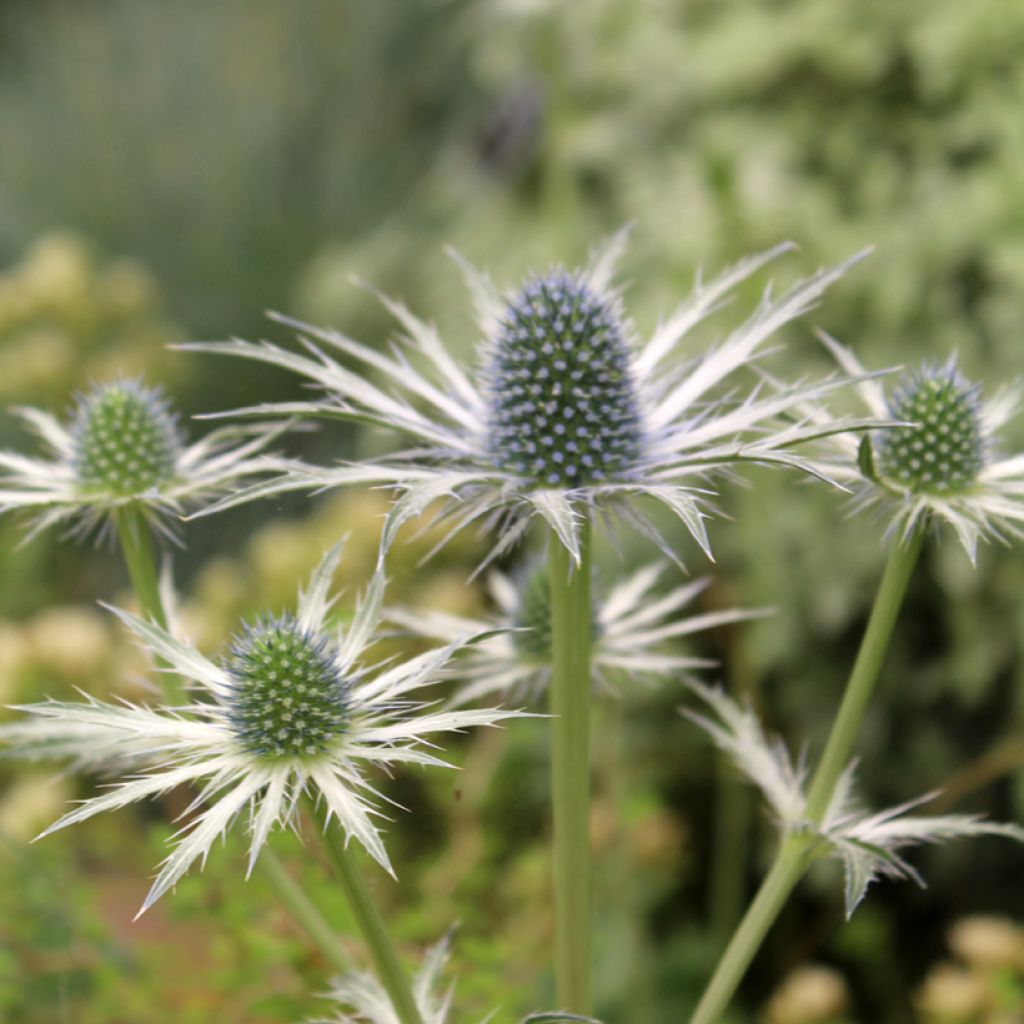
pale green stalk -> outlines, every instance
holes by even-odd
[[[589,733],[591,698],[591,645],[592,641],[590,523],[586,517],[579,527],[580,565],[573,565],[569,553],[555,536],[549,540],[552,646],[551,712],[553,716],[552,772],[555,914],[555,965],[557,1001],[561,1010],[586,1015],[591,1013],[591,873],[589,843],[590,789]]]
[[[328,820],[323,806],[313,808],[320,823],[337,876],[345,893],[351,910],[372,958],[377,975],[389,998],[401,1024],[424,1024],[404,971],[354,855],[347,847],[346,839],[335,822]]]
[[[838,780],[848,762],[861,723],[876,682],[910,578],[920,552],[927,523],[921,525],[906,542],[893,544],[861,645],[823,755],[812,780],[808,794],[806,817],[813,826],[821,823],[829,807]],[[723,955],[691,1020],[691,1024],[714,1024],[720,1019],[764,938],[798,880],[814,856],[820,839],[811,829],[788,835],[781,845],[772,866]]]
[[[161,595],[156,561],[150,529],[140,509],[130,506],[122,506],[114,513],[114,521],[126,566],[143,616],[155,622],[164,629],[168,629],[168,619]],[[331,965],[342,971],[349,970],[349,964],[331,927],[268,846],[264,846],[259,859],[268,880],[281,902],[300,926],[305,929]],[[181,696],[179,679],[166,671],[163,676],[168,703],[175,703]]]
[[[143,618],[151,620],[166,630],[168,623],[160,592],[158,569],[152,542],[151,530],[141,509],[133,505],[122,505],[114,511],[113,518],[122,554]],[[181,682],[175,674],[166,671],[167,664],[159,660],[158,664],[164,671],[164,687],[168,703],[175,704],[180,701],[182,694]]]
[[[348,973],[351,969],[351,964],[337,935],[305,892],[288,871],[279,857],[268,845],[263,845],[258,862],[278,898],[295,922],[304,929],[332,967],[340,973]]]

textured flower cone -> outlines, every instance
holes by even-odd
[[[116,382],[97,389],[83,399],[76,414],[72,430],[75,466],[82,486],[125,498],[140,495],[173,479],[181,445],[181,437],[177,422],[158,392],[131,382]]]
[[[613,303],[598,296],[581,280],[561,270],[530,280],[508,305],[496,336],[489,374],[491,385],[490,449],[497,467],[531,482],[535,487],[578,488],[631,473],[640,462],[642,440],[636,388],[631,376],[623,326]]]

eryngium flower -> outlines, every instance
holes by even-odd
[[[783,741],[768,736],[753,711],[734,702],[723,692],[691,681],[692,688],[710,709],[710,716],[684,710],[684,714],[703,728],[750,782],[761,790],[782,832],[815,832],[821,841],[817,853],[837,856],[844,865],[846,910],[848,918],[861,901],[869,885],[878,878],[908,879],[924,885],[919,873],[898,851],[918,845],[940,843],[955,838],[982,835],[998,835],[1024,843],[1024,829],[1017,825],[989,822],[976,815],[919,816],[906,813],[936,796],[934,792],[875,814],[864,810],[854,796],[854,764],[850,765],[841,777],[820,826],[807,820],[804,786],[808,772],[805,763],[794,763]]]
[[[159,388],[148,388],[136,380],[117,380],[96,386],[80,396],[66,426],[48,413],[30,407],[14,410],[41,439],[49,454],[33,458],[9,451],[0,451],[0,511],[24,508],[37,512],[30,537],[51,525],[76,519],[79,532],[86,534],[120,507],[131,505],[144,511],[154,526],[169,534],[168,518],[224,493],[242,481],[268,471],[271,465],[263,451],[278,431],[242,430],[236,426],[215,431],[196,443],[188,446],[178,420]]]
[[[465,682],[451,702],[456,706],[499,695],[512,701],[535,700],[546,690],[551,674],[550,578],[545,564],[530,565],[518,580],[496,571],[488,574],[488,589],[496,610],[487,618],[473,619],[439,612],[396,608],[385,611],[385,617],[414,634],[449,643],[461,636],[495,631],[493,637],[466,649],[463,657],[452,667],[452,673]],[[593,600],[593,669],[596,684],[611,690],[627,677],[632,681],[714,666],[715,662],[675,652],[670,645],[679,638],[766,614],[763,610],[732,609],[687,615],[680,614],[710,585],[710,578],[697,579],[658,595],[653,592],[665,570],[664,562],[644,567]]]
[[[364,650],[376,640],[385,580],[379,569],[347,629],[328,627],[329,586],[341,552],[337,547],[325,556],[298,602],[297,614],[263,619],[244,627],[227,658],[218,665],[156,625],[124,612],[116,612],[153,655],[198,688],[197,700],[183,708],[154,708],[126,704],[114,705],[91,699],[80,703],[49,701],[20,708],[39,720],[0,728],[0,738],[16,753],[43,757],[52,742],[55,754],[75,754],[91,744],[96,750],[90,763],[137,765],[141,759],[155,766],[125,779],[61,817],[45,834],[187,783],[202,783],[192,807],[206,805],[178,836],[143,905],[141,913],[177,882],[197,858],[205,859],[214,841],[247,806],[249,810],[250,872],[273,825],[286,826],[294,817],[299,796],[308,792],[324,802],[332,818],[390,873],[392,868],[374,817],[381,817],[362,765],[386,767],[397,763],[448,766],[425,737],[477,725],[490,725],[518,713],[496,709],[426,712],[430,705],[411,696],[437,680],[445,664],[468,637],[400,663],[374,668],[360,664]]]
[[[434,328],[416,318],[400,303],[382,299],[404,328],[416,365],[397,347],[386,355],[336,332],[277,317],[300,330],[307,354],[239,340],[185,345],[186,349],[240,356],[279,365],[305,377],[325,393],[320,401],[267,405],[240,412],[353,419],[395,431],[411,440],[414,446],[373,464],[291,468],[278,478],[224,499],[209,511],[282,490],[324,488],[353,483],[392,484],[404,493],[393,510],[383,538],[389,543],[398,524],[443,498],[456,530],[479,520],[499,529],[498,551],[517,541],[533,514],[542,516],[578,562],[578,511],[615,507],[639,518],[633,498],[646,497],[668,506],[707,552],[704,497],[707,475],[742,462],[776,463],[817,472],[794,447],[820,435],[821,428],[786,417],[798,404],[822,398],[845,381],[837,377],[809,385],[762,387],[744,395],[722,389],[730,375],[761,357],[766,341],[783,325],[804,313],[857,258],[817,273],[775,299],[769,290],[749,318],[712,348],[675,357],[685,336],[753,272],[791,247],[785,244],[736,264],[707,285],[699,280],[695,290],[641,346],[610,279],[625,239],[620,232],[580,271],[554,270],[531,277],[518,289],[502,295],[484,276],[460,260],[474,301],[483,338],[479,372],[467,372],[449,353]],[[852,429],[862,425],[851,420],[827,429]],[[388,388],[370,382],[367,373],[382,376]]]
[[[954,356],[942,365],[926,365],[909,373],[888,391],[876,379],[868,379],[854,353],[826,335],[820,335],[845,371],[863,376],[857,389],[870,414],[905,425],[887,427],[857,440],[849,436],[831,435],[828,440],[830,450],[820,464],[821,471],[858,490],[858,506],[880,505],[892,518],[890,528],[904,538],[931,516],[951,525],[973,563],[980,538],[1020,538],[1024,533],[1019,525],[1024,519],[1024,455],[1005,456],[999,451],[998,432],[1019,408],[1019,387],[1007,387],[986,401],[979,386],[963,378]],[[829,417],[821,413],[817,418],[823,426]]]

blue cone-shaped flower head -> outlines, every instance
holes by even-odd
[[[81,487],[126,498],[141,495],[174,479],[182,441],[177,421],[160,391],[144,387],[136,381],[126,380],[99,385],[81,399],[71,427],[74,450],[74,462]]]
[[[490,448],[496,467],[540,487],[571,489],[629,476],[641,463],[642,435],[638,403],[623,327],[615,302],[594,292],[584,280],[560,270],[529,280],[507,306],[494,340],[489,368]]]
[[[247,625],[232,649],[228,670],[234,682],[228,717],[240,746],[251,753],[269,758],[316,756],[324,753],[345,730],[349,714],[351,683],[337,670],[338,658],[323,636],[302,629],[294,616],[285,616]]]
[[[645,340],[622,311],[621,295],[612,278],[626,238],[619,232],[577,271],[555,270],[529,277],[518,287],[506,292],[456,256],[466,275],[480,327],[480,354],[473,368],[463,366],[445,346],[437,330],[397,302],[382,298],[405,330],[401,341],[389,354],[339,333],[278,317],[301,331],[305,353],[242,341],[189,344],[184,348],[250,358],[284,367],[312,381],[324,394],[319,400],[256,406],[239,412],[351,419],[401,435],[409,445],[375,462],[321,468],[292,464],[279,478],[247,488],[213,505],[207,512],[278,492],[359,484],[394,486],[400,493],[383,530],[382,546],[390,546],[402,523],[439,502],[454,532],[471,523],[494,530],[493,558],[521,538],[534,515],[542,518],[578,564],[582,522],[596,512],[622,515],[669,547],[645,512],[653,504],[669,508],[708,555],[708,479],[747,462],[812,469],[802,451],[821,432],[795,413],[848,382],[837,376],[812,383],[785,384],[764,374],[741,387],[734,377],[766,355],[766,342],[785,324],[806,312],[857,258],[820,271],[778,295],[766,288],[761,302],[714,346],[694,345],[687,336],[750,275],[791,246],[784,245],[742,261],[706,283],[699,274],[696,287]],[[874,421],[830,423],[828,430],[877,427]]]

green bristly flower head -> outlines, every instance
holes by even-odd
[[[913,423],[913,426],[889,428],[880,435],[875,454],[877,469],[881,475],[913,493],[943,496],[962,494],[973,486],[985,464],[983,434],[978,402],[978,388],[963,379],[951,361],[943,367],[927,368],[909,377],[888,401],[892,419]]]
[[[550,663],[552,652],[551,597],[549,571],[545,564],[540,564],[525,574],[519,588],[517,612],[515,622],[516,630],[510,633],[513,645],[523,658],[545,665]],[[600,627],[595,614],[597,610],[592,600],[592,639],[597,637]]]
[[[233,646],[227,669],[234,682],[228,717],[240,745],[249,752],[267,758],[317,756],[345,731],[349,714],[350,683],[336,670],[337,656],[322,637],[303,630],[292,615],[248,625]]]
[[[139,382],[122,380],[97,386],[81,400],[71,427],[74,450],[74,463],[81,488],[125,498],[144,494],[173,480],[183,441],[176,419],[159,390],[144,387]]]
[[[581,277],[559,270],[529,280],[507,305],[494,338],[489,370],[490,393],[489,428],[490,450],[496,466],[541,488],[573,489],[628,476],[641,462],[642,430],[638,402],[623,325],[612,299],[594,292]]]

